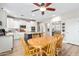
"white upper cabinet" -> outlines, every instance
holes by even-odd
[[[7,17],[8,13],[7,15],[7,12],[2,9],[0,9],[0,28],[6,28],[4,29],[9,28],[19,28],[19,22],[18,21],[14,21],[14,19],[12,18]]]
[[[0,19],[1,25],[0,23],[0,28],[6,28],[7,26],[7,14],[4,10],[0,9]]]
[[[13,19],[11,18],[7,18],[7,28],[11,28],[14,27],[13,23]]]
[[[13,18],[7,18],[7,28],[19,28],[19,22],[14,20]]]

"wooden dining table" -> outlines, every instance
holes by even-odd
[[[40,37],[29,39],[28,42],[30,45],[40,50],[40,55],[42,55],[42,48],[49,44],[50,44],[50,43],[52,39],[51,37],[51,40],[49,36],[48,39],[45,35],[44,37]]]

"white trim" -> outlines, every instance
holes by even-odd
[[[65,41],[62,42],[67,43],[74,44],[75,45],[79,45],[79,43],[71,42],[63,40]]]

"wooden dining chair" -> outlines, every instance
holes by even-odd
[[[27,56],[31,56],[36,55],[36,51],[37,52],[35,48],[29,48],[31,47],[27,44],[26,43],[23,38],[20,38],[20,42],[23,47],[24,51],[24,55]]]
[[[51,57],[52,55],[55,56],[55,51],[56,51],[56,43],[57,43],[54,39],[57,39],[53,37],[51,38],[50,49],[51,50]],[[52,39],[53,39],[53,40]]]
[[[43,52],[46,53],[47,56],[55,56],[55,51],[56,43],[53,39],[52,41],[52,38],[48,40],[51,40],[50,44],[49,44],[43,48]]]
[[[56,55],[59,55],[60,52],[62,52],[62,49],[63,37],[61,34],[55,34],[56,42],[57,42],[56,45]]]

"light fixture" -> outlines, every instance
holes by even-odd
[[[33,22],[35,21],[30,21],[31,24],[35,23]]]
[[[40,11],[46,11],[46,7],[42,6],[41,8],[40,6]]]
[[[53,3],[40,3],[42,4],[36,3],[32,3],[35,5],[39,7],[40,8],[37,8],[33,10],[32,11],[32,12],[39,11],[40,10],[42,15],[46,14],[45,13],[45,11],[55,11],[57,9],[48,7],[49,6]]]

